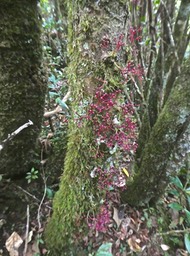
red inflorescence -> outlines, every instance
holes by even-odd
[[[91,229],[95,229],[97,231],[102,232],[106,232],[108,224],[110,223],[110,212],[107,205],[105,204],[103,205],[102,205],[99,212],[95,217],[91,218],[91,223],[88,223],[88,224]],[[89,219],[88,220],[89,222]]]
[[[111,42],[108,36],[104,36],[101,41],[100,44],[101,48],[105,50],[107,50],[109,47],[111,43]]]
[[[120,34],[118,37],[118,38],[115,39],[116,45],[115,50],[116,52],[120,51],[125,44],[123,41],[124,39],[124,34]]]
[[[141,41],[142,37],[141,34],[142,30],[141,28],[131,27],[129,29],[129,33],[128,38],[130,43],[133,44],[135,43],[133,42],[137,42]]]
[[[89,105],[89,107],[86,118],[91,121],[93,125],[93,129],[98,143],[102,142],[106,144],[108,148],[113,148],[117,144],[118,147],[123,150],[128,151],[132,150],[135,151],[137,146],[135,142],[136,136],[136,123],[132,120],[133,108],[132,104],[128,103],[118,103],[117,99],[121,93],[120,89],[113,92],[106,93],[100,86],[95,94],[95,98],[94,102]]]
[[[139,80],[142,80],[143,74],[143,70],[141,66],[140,65],[136,66],[135,66],[133,62],[129,61],[125,67],[121,69],[122,76],[123,76],[125,80],[128,80],[128,77],[129,79],[131,74],[134,78],[135,75]]]

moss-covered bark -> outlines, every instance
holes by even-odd
[[[9,0],[1,0],[0,5],[0,86],[0,142],[7,138],[8,134],[12,132],[28,121],[29,119],[33,121],[34,125],[24,130],[5,146],[1,152],[0,161],[0,172],[9,176],[17,175],[27,171],[31,161],[37,137],[39,133],[41,125],[46,87],[46,81],[42,67],[42,49],[40,37],[40,20],[37,5],[38,0],[17,0],[13,1]]]
[[[123,201],[130,203],[132,205],[136,205],[151,201],[155,203],[158,198],[163,194],[165,188],[168,183],[168,178],[171,174],[169,166],[170,158],[172,154],[178,146],[181,141],[182,136],[187,132],[190,133],[190,100],[190,60],[183,68],[183,72],[178,78],[169,98],[158,119],[152,131],[149,139],[143,151],[141,163],[137,168],[137,173],[133,180],[129,185],[127,191],[122,194]],[[181,145],[184,150],[182,157],[187,153],[190,148],[190,142],[186,140],[185,145]],[[182,159],[178,159],[178,161],[182,161]]]
[[[68,143],[63,175],[61,179],[60,190],[56,193],[53,205],[53,215],[47,226],[45,234],[46,241],[49,248],[51,256],[64,255],[88,255],[87,250],[80,248],[82,238],[85,234],[87,228],[86,217],[90,212],[95,211],[100,200],[98,197],[101,192],[97,190],[95,181],[90,177],[90,173],[97,164],[99,160],[94,158],[94,153],[96,150],[94,143],[94,138],[92,132],[92,128],[88,120],[83,120],[82,125],[78,125],[76,119],[80,117],[80,114],[85,113],[85,106],[92,101],[93,95],[98,85],[102,85],[100,81],[106,80],[108,85],[108,90],[112,90],[117,84],[118,71],[114,69],[113,62],[109,60],[109,62],[103,59],[103,53],[101,47],[101,41],[104,36],[110,37],[110,41],[125,29],[125,17],[121,15],[125,7],[124,3],[112,1],[102,1],[98,4],[85,1],[74,1],[72,2],[68,0],[63,4],[67,5],[68,25],[68,52],[70,60],[68,71],[69,85],[71,88],[73,101],[72,108],[72,118],[69,124]]]

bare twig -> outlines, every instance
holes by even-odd
[[[134,113],[137,119],[138,126],[141,127],[142,123],[141,125],[141,120],[139,115],[136,109],[134,107]],[[126,95],[129,102],[133,102],[132,101],[126,88],[124,88],[124,92]]]
[[[172,230],[165,232],[161,233],[157,233],[157,235],[163,235],[178,234],[189,233],[190,232],[190,228],[186,228],[188,229],[178,230]]]
[[[174,54],[178,63],[180,63],[178,54],[177,49],[177,45],[176,47],[175,41],[173,35],[171,21],[170,15],[169,15],[167,7],[163,0],[161,0],[162,3],[164,7],[165,11],[167,15],[168,20],[167,22],[168,32],[171,44],[172,48],[173,46]],[[179,73],[181,72],[180,65],[178,65],[177,68]]]
[[[47,178],[43,178],[44,182],[44,187],[45,185],[44,190],[43,197],[42,198],[38,208],[37,218],[38,222],[38,227],[40,231],[42,224],[41,226],[41,222],[40,218],[41,220],[40,214],[42,205],[44,201],[46,195],[47,185],[46,184]]]
[[[28,241],[29,227],[30,213],[29,209],[29,205],[27,205],[27,220],[26,227],[25,240],[25,244],[24,249],[23,256],[26,256],[28,245]]]
[[[144,96],[142,91],[136,82],[133,76],[134,75],[130,75],[131,80],[132,80],[137,93],[140,97],[143,103],[145,102]]]
[[[0,145],[0,152],[4,147],[5,143],[9,142],[11,140],[24,129],[34,124],[33,123],[31,120],[28,120],[28,122],[24,124],[17,129],[15,131],[8,135],[7,139],[3,140],[3,141]]]
[[[25,190],[21,187],[19,186],[15,186],[18,188],[26,194],[32,198],[39,203],[42,202],[40,200],[33,195],[29,193],[29,192]],[[46,205],[45,206],[45,207],[51,210],[53,209],[49,206],[47,205]]]
[[[18,188],[26,194],[35,200],[35,201],[40,202],[40,200],[33,195],[31,194],[27,191],[21,187],[19,186],[15,186]]]

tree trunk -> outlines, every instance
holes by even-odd
[[[110,91],[119,85],[117,81],[119,73],[114,66],[114,58],[107,52],[103,52],[101,48],[101,40],[106,37],[112,42],[114,37],[118,37],[125,29],[125,9],[126,5],[122,3],[124,1],[105,1],[101,4],[92,3],[86,5],[80,1],[76,1],[72,2],[67,0],[68,24],[68,51],[70,59],[68,70],[69,85],[71,89],[73,99],[71,120],[69,126],[67,150],[63,175],[61,179],[60,189],[55,196],[53,204],[53,215],[47,226],[45,234],[46,240],[52,255],[89,255],[77,244],[80,244],[88,228],[86,221],[86,216],[90,213],[96,211],[100,203],[98,197],[103,191],[98,191],[96,183],[89,175],[98,162],[98,158],[94,158],[94,154],[97,150],[95,143],[91,125],[88,120],[83,120],[82,126],[76,122],[85,111],[85,106],[91,102],[95,91],[99,85],[102,85],[102,81],[106,80]]]
[[[182,66],[182,73],[177,80],[166,104],[160,114],[156,123],[151,132],[148,142],[143,150],[141,162],[137,168],[137,172],[133,178],[133,180],[128,186],[127,190],[123,193],[122,198],[124,202],[127,202],[132,205],[136,205],[152,201],[154,204],[158,198],[162,195],[168,183],[168,178],[179,170],[181,164],[183,164],[190,151],[190,143],[189,139],[190,133],[190,79],[190,60]]]
[[[0,159],[0,173],[10,177],[27,172],[30,166],[34,151],[37,137],[40,131],[43,111],[46,87],[46,80],[42,66],[42,47],[40,37],[41,22],[38,11],[37,0],[17,0],[13,1],[9,0],[2,0],[0,3],[0,63],[0,135],[0,143],[6,139],[10,134],[22,125],[30,120],[35,124],[27,128],[21,132],[13,139],[6,144],[1,152]]]

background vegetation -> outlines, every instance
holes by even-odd
[[[10,1],[2,1],[2,41],[0,45],[2,78],[0,85],[3,100],[1,104],[2,120],[3,125],[0,129],[0,145],[2,166],[0,186],[3,192],[0,198],[3,206],[1,215],[2,225],[0,229],[4,242],[7,238],[2,230],[15,231],[14,225],[6,223],[16,220],[10,216],[19,212],[20,219],[15,224],[21,226],[15,230],[21,233],[26,229],[23,248],[12,249],[17,256],[20,249],[24,255],[117,255],[188,255],[190,251],[190,185],[189,166],[190,138],[190,99],[189,25],[190,3],[186,0],[177,1],[161,0],[105,1],[47,1],[25,3],[17,0],[13,11]],[[29,120],[34,123],[14,136],[14,131]],[[15,200],[22,199],[22,203],[18,205],[18,211],[14,210]],[[26,228],[22,225],[26,207],[27,211]],[[11,256],[11,248],[6,246]],[[44,115],[42,121],[42,111],[44,107]],[[44,102],[46,88],[46,98]]]

